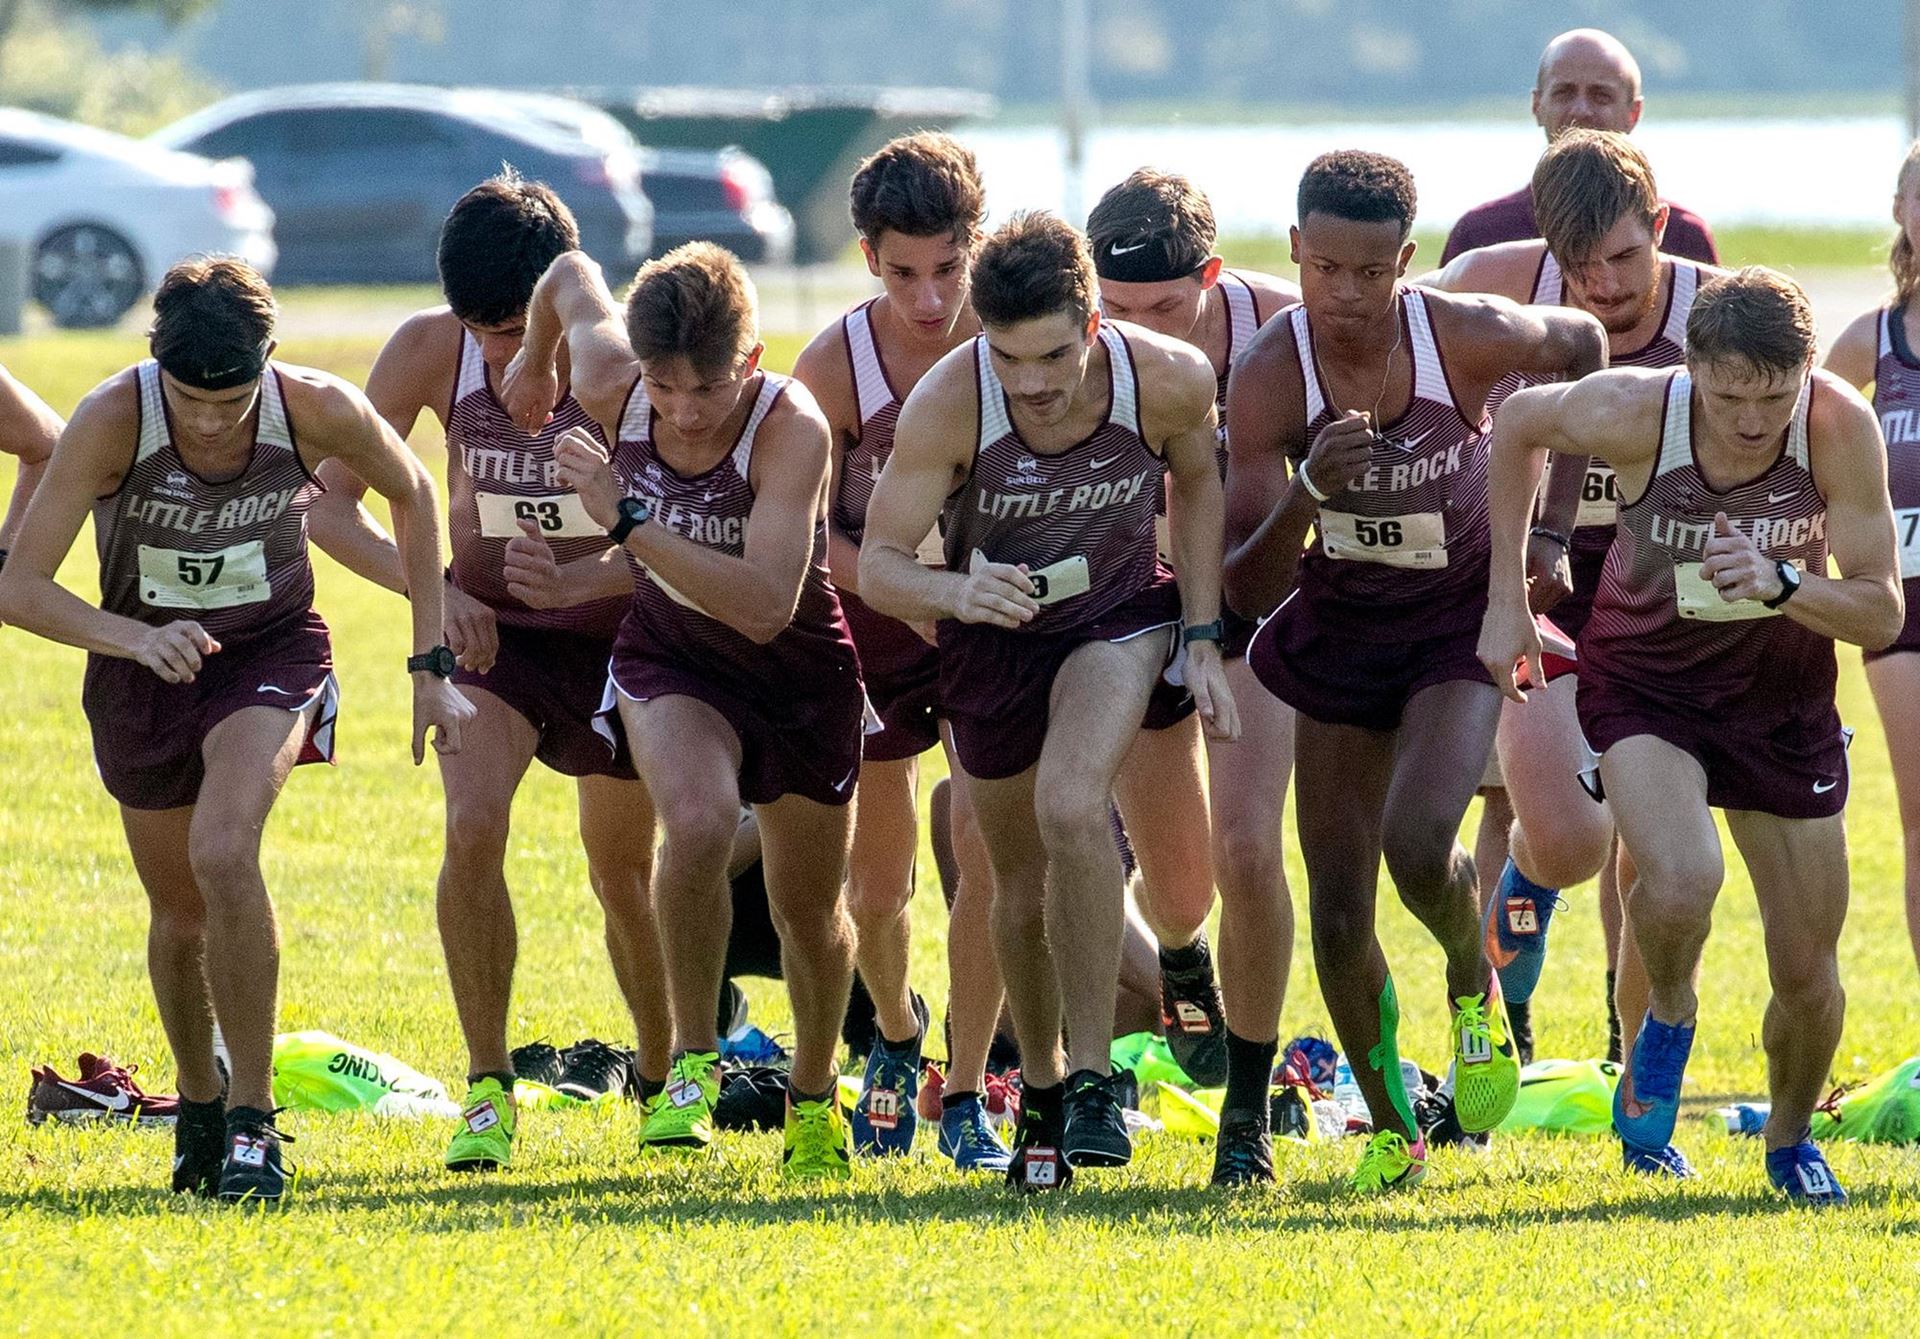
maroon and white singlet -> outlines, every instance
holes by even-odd
[[[861,674],[870,700],[882,723],[882,731],[866,739],[864,757],[868,761],[891,761],[918,755],[939,743],[938,719],[944,714],[940,706],[938,652],[907,624],[872,610],[852,592],[840,590],[841,604],[860,659]],[[871,321],[875,298],[852,309],[842,319],[860,426],[858,439],[844,451],[833,509],[833,523],[856,547],[863,540],[867,503],[892,451],[895,427],[903,400],[892,387]]]
[[[1019,435],[984,336],[973,344],[980,406],[974,466],[946,503],[944,531],[948,570],[965,573],[979,560],[1028,567],[1041,608],[1033,620],[1013,630],[946,619],[939,626],[942,695],[952,722],[956,749],[969,775],[988,780],[1014,776],[1037,761],[1045,739],[1051,683],[1070,652],[1091,640],[1117,641],[1178,624],[1182,609],[1172,574],[1158,558],[1155,529],[1156,486],[1165,463],[1142,436],[1137,374],[1127,340],[1116,325],[1102,322],[1098,332],[1108,364],[1109,406],[1104,420],[1089,436],[1057,453],[1036,452]]]
[[[207,733],[228,715],[252,705],[299,711],[319,699],[302,762],[330,759],[336,694],[326,625],[313,610],[314,578],[307,551],[306,511],[320,489],[297,452],[277,367],[269,364],[261,377],[254,445],[244,470],[231,480],[212,482],[192,472],[174,442],[158,365],[150,359],[135,368],[140,423],[129,467],[118,490],[97,500],[93,509],[103,609],[154,626],[191,619],[221,644],[191,684],[168,684],[136,660],[89,654],[82,701],[93,730],[96,758],[110,794],[133,809],[161,809],[193,804],[203,776],[200,749]]]
[[[1320,507],[1313,540],[1300,562],[1295,589],[1261,628],[1248,652],[1251,665],[1270,691],[1317,721],[1384,730],[1396,728],[1406,702],[1424,688],[1456,679],[1487,680],[1474,649],[1486,604],[1489,557],[1485,421],[1466,418],[1454,397],[1430,322],[1424,290],[1409,285],[1399,294],[1401,352],[1413,361],[1413,392],[1408,408],[1394,423],[1380,427],[1367,470]],[[1306,308],[1298,303],[1281,315],[1290,321],[1305,389],[1306,427],[1293,467],[1300,470],[1316,436],[1340,415],[1319,372]]]
[[[1703,550],[1720,511],[1766,555],[1823,575],[1827,567],[1826,506],[1811,469],[1808,418],[1814,382],[1803,388],[1778,458],[1753,480],[1721,491],[1712,487],[1697,466],[1692,428],[1691,377],[1681,368],[1667,382],[1660,451],[1650,480],[1639,498],[1621,500],[1617,532],[1582,641],[1577,709],[1589,744],[1599,754],[1633,734],[1653,734],[1696,756],[1708,774],[1710,805],[1814,818],[1838,812],[1846,797],[1844,736],[1834,702],[1836,664],[1833,642],[1757,601],[1725,602],[1700,572]]]
[[[1873,403],[1886,442],[1890,495],[1896,518],[1896,538],[1907,611],[1902,633],[1888,649],[1865,652],[1866,659],[1903,652],[1920,652],[1920,359],[1916,359],[1905,336],[1904,307],[1882,310],[1878,320],[1878,346]]]
[[[589,517],[576,494],[557,482],[554,447],[569,428],[583,428],[605,446],[605,432],[569,392],[554,406],[551,418],[531,436],[509,417],[496,396],[478,343],[463,327],[455,388],[447,417],[448,475],[452,569],[456,586],[493,609],[500,623],[522,628],[561,630],[612,641],[630,601],[625,597],[603,599],[585,605],[551,609],[531,609],[508,591],[503,574],[506,543],[521,535],[520,520],[532,520],[562,565],[605,552],[610,543],[605,530]]]
[[[741,797],[749,803],[768,804],[786,794],[799,794],[829,805],[849,801],[859,766],[865,706],[855,652],[827,566],[825,518],[816,523],[810,562],[791,623],[764,646],[714,617],[628,555],[636,576],[636,591],[615,643],[609,681],[597,726],[608,740],[618,740],[617,723],[606,718],[617,706],[615,691],[637,701],[678,694],[708,703],[726,719],[742,742]],[[753,405],[733,449],[700,476],[680,476],[654,444],[654,412],[639,376],[629,394],[611,463],[616,482],[626,495],[646,500],[654,512],[646,524],[666,526],[687,539],[733,557],[743,556],[754,499],[750,468],[758,432],[788,385],[785,377],[764,373],[746,391]]]

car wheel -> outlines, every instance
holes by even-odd
[[[139,259],[129,242],[113,230],[95,224],[79,224],[60,229],[43,240],[33,260],[33,297],[50,313],[56,325],[65,328],[98,328],[112,325],[138,301],[144,286]]]

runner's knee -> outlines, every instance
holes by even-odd
[[[1108,797],[1086,786],[1057,785],[1038,790],[1035,797],[1036,818],[1045,844],[1050,849],[1093,841],[1112,845]]]
[[[257,898],[260,882],[258,834],[243,830],[221,829],[194,833],[189,844],[189,857],[195,881],[208,908],[228,909]]]
[[[1427,905],[1444,896],[1450,886],[1456,842],[1457,822],[1449,822],[1436,815],[1414,813],[1390,817],[1383,834],[1382,849],[1387,868],[1403,901],[1411,907]]]
[[[449,795],[446,808],[446,861],[457,868],[491,865],[497,867],[503,862],[509,834],[510,810],[507,805],[483,801],[460,801]]]

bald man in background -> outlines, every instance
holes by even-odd
[[[1616,37],[1596,29],[1575,29],[1552,39],[1543,53],[1531,99],[1532,114],[1550,141],[1570,126],[1623,133],[1632,132],[1643,110],[1641,73],[1635,58]],[[1494,244],[1539,238],[1529,186],[1471,209],[1456,222],[1443,251],[1442,264],[1466,251]],[[1710,230],[1702,219],[1668,200],[1670,215],[1661,250],[1695,261],[1717,265],[1719,258]]]

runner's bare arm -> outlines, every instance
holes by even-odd
[[[1537,241],[1519,241],[1474,249],[1460,254],[1441,268],[1419,279],[1421,286],[1453,293],[1480,293],[1497,295],[1518,303],[1529,302],[1545,248],[1544,243]]]
[[[746,523],[744,555],[735,557],[686,538],[658,519],[634,527],[625,548],[657,577],[713,617],[761,645],[770,642],[791,623],[811,559],[815,529],[822,519],[828,468],[826,425],[803,388],[791,387],[758,431],[749,468],[755,501]],[[610,528],[617,522],[621,491],[613,476],[606,449],[583,430],[571,429],[555,444],[560,481],[576,491],[593,520]]]
[[[1513,677],[1517,661],[1528,657],[1533,683],[1545,683],[1538,660],[1541,647],[1529,607],[1525,551],[1534,500],[1549,451],[1582,463],[1593,455],[1609,462],[1622,477],[1622,493],[1642,492],[1659,444],[1659,424],[1667,373],[1625,369],[1575,382],[1561,382],[1520,390],[1507,399],[1496,416],[1490,448],[1488,489],[1491,536],[1490,602],[1480,641],[1480,656],[1504,694],[1517,701],[1525,700]]]
[[[1885,444],[1871,407],[1836,377],[1816,372],[1808,434],[1817,447],[1810,458],[1815,480],[1827,506],[1827,536],[1839,577],[1811,571],[1804,573],[1800,590],[1781,606],[1782,613],[1821,635],[1873,650],[1892,644],[1904,625],[1904,608],[1894,516],[1888,493]],[[1752,590],[1736,586],[1732,598],[1776,598],[1781,589],[1777,566],[1754,551]],[[1710,539],[1702,571],[1727,596],[1730,591],[1716,576],[1719,566],[1712,557],[1722,548],[1736,549],[1736,563],[1753,544],[1746,535]]]
[[[501,379],[500,398],[510,416],[527,432],[535,432],[546,422],[559,395],[557,356],[562,338],[568,344],[571,394],[612,437],[617,434],[619,417],[640,367],[626,335],[621,311],[598,265],[582,252],[570,251],[556,258],[536,285],[528,307],[522,347]]]
[[[9,549],[30,498],[43,474],[64,424],[58,415],[34,392],[0,366],[0,450],[17,458],[19,462],[10,501],[0,515],[0,553]]]
[[[920,541],[936,523],[946,499],[970,470],[978,429],[978,395],[970,343],[946,355],[909,394],[898,419],[892,452],[871,497],[860,559],[860,597],[878,611],[915,624],[950,618],[1013,629],[1030,620],[1039,608],[1024,570],[992,561],[966,573],[927,568],[915,557]]]
[[[859,433],[858,405],[842,326],[838,320],[817,334],[797,357],[792,373],[813,395],[828,424],[832,449],[828,499],[838,499],[846,452]],[[836,508],[830,504],[828,511],[828,550],[830,571],[836,585],[857,595],[859,548],[835,523]]]
[[[156,627],[102,610],[59,585],[55,576],[96,499],[116,493],[123,479],[139,424],[137,393],[131,373],[122,373],[95,389],[82,402],[60,436],[0,574],[0,621],[53,640],[97,653],[139,661],[169,682],[191,682],[206,656],[220,647],[196,622],[184,619]]]
[[[1859,315],[1844,329],[1826,355],[1823,367],[1864,393],[1876,378],[1879,347],[1879,331],[1880,309],[1875,309]]]

